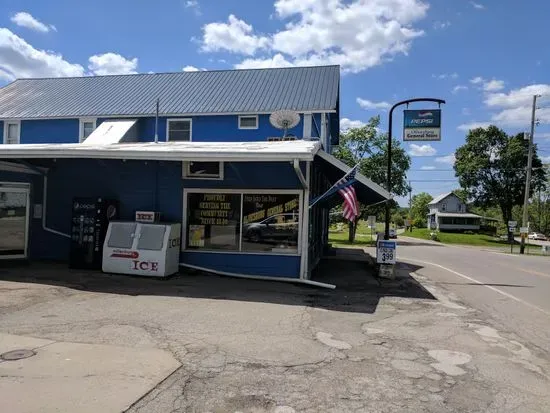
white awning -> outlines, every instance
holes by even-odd
[[[114,144],[122,142],[132,127],[136,124],[137,120],[135,119],[126,119],[122,120],[111,120],[102,122],[82,143],[84,145],[103,145]]]
[[[231,161],[235,162],[274,161],[313,161],[315,154],[320,150],[320,143],[316,141],[295,140],[297,141],[267,142],[179,142],[100,144],[20,144],[0,145],[0,159],[46,159],[61,158],[152,160],[179,161]]]

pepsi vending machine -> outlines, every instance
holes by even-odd
[[[74,198],[73,203],[71,227],[71,241],[69,267],[76,269],[102,269],[102,249],[108,226],[110,221],[118,218],[119,214],[119,208],[118,201],[99,197],[100,198]]]

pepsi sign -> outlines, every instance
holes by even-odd
[[[432,109],[430,110],[404,110],[404,128],[403,141],[441,141],[441,109]]]

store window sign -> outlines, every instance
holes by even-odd
[[[187,248],[199,248],[219,250],[237,250],[239,246],[240,216],[240,208],[241,198],[240,194],[214,193],[190,193],[188,196],[188,225]]]
[[[404,110],[404,126],[403,141],[441,141],[441,109],[426,109],[424,110]]]

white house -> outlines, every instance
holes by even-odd
[[[466,204],[454,193],[450,192],[438,196],[429,203],[428,224],[428,228],[443,231],[480,231],[482,216],[467,212]]]

